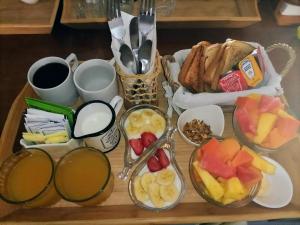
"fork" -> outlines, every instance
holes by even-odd
[[[142,41],[141,44],[146,41],[147,37],[147,36],[152,29],[154,28],[155,18],[155,0],[142,0],[141,2],[139,20],[139,29],[141,33],[142,37]]]
[[[108,23],[111,33],[113,37],[120,41],[120,43],[124,43],[123,39],[125,35],[125,29],[122,17],[121,16],[120,4],[120,0],[108,0],[107,3],[107,11]]]

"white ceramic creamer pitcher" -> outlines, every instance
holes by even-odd
[[[116,116],[120,110],[123,104],[123,98],[119,96],[115,96],[109,104],[105,102],[100,100],[96,100],[90,101],[80,106],[77,110],[75,114],[75,124],[72,133],[73,138],[78,139],[84,139],[87,146],[93,147],[98,149],[103,152],[107,152],[112,150],[118,145],[120,138],[120,133],[117,127],[116,122]]]

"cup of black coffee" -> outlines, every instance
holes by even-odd
[[[37,95],[43,100],[59,104],[66,105],[73,105],[77,99],[78,95],[75,87],[73,81],[73,73],[78,65],[78,61],[76,56],[73,52],[65,59],[58,57],[49,57],[43,58],[34,63],[30,68],[28,72],[27,77],[29,83]]]

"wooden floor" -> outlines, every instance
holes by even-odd
[[[107,28],[100,30],[76,30],[68,28],[56,23],[54,30],[51,35],[38,35],[0,36],[0,130],[2,130],[10,106],[17,95],[26,82],[26,78],[27,72],[31,64],[40,58],[48,56],[56,56],[65,57],[72,52],[76,53],[80,60],[85,60],[95,58],[110,59],[112,55],[110,48],[110,34]],[[180,49],[189,48],[194,44],[202,40],[207,40],[213,42],[222,42],[227,38],[240,39],[250,41],[258,42],[267,47],[272,44],[280,42],[287,43],[295,49],[298,55],[300,55],[300,41],[296,36],[296,26],[284,27],[277,26],[273,14],[275,0],[262,0],[259,4],[260,11],[262,16],[262,22],[244,29],[194,29],[172,30],[158,30],[158,49],[161,55],[171,54]],[[300,104],[299,100],[300,92],[300,62],[298,58],[296,63],[286,78],[282,82],[289,103],[297,115],[300,116]],[[287,56],[279,52],[275,52],[271,56],[275,65],[279,69],[286,63]]]

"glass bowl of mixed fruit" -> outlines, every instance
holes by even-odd
[[[213,138],[195,149],[190,158],[189,169],[190,177],[195,190],[199,193],[202,198],[211,203],[218,206],[236,208],[244,206],[251,202],[258,192],[260,188],[263,173],[270,174],[274,174],[276,167],[249,148],[243,144],[242,147],[235,138],[218,139]]]
[[[283,150],[285,145],[297,136],[300,125],[300,121],[290,113],[280,97],[267,96],[267,95],[252,94],[245,97],[239,97],[235,103],[236,107],[233,114],[233,126],[235,134],[239,139],[243,143],[257,151],[267,153],[272,153],[278,150]]]

